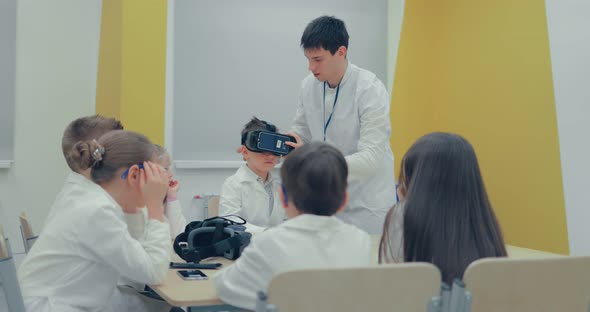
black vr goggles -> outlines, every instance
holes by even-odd
[[[268,152],[278,156],[287,155],[294,148],[284,143],[289,142],[297,142],[294,137],[270,131],[262,130],[246,132],[242,137],[241,143],[250,151],[259,153]]]
[[[214,217],[201,221],[195,221],[191,222],[185,227],[185,231],[176,237],[173,246],[176,253],[185,261],[198,263],[203,259],[211,257],[222,256],[228,259],[233,260],[237,259],[241,254],[244,248],[249,244],[252,234],[245,231],[246,227],[243,225],[247,222],[242,218],[237,216],[230,216],[235,219],[241,219],[243,222],[237,222],[226,217]]]

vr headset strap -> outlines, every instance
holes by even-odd
[[[226,239],[223,240],[218,242],[213,245],[217,253],[218,254],[222,254],[228,251],[233,249],[238,248],[241,246],[241,242],[240,235],[236,233],[235,234]]]

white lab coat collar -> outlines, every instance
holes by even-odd
[[[342,221],[333,216],[324,216],[309,214],[301,214],[286,221],[280,226],[282,227],[289,228],[299,230],[317,232],[321,231],[324,232],[329,232],[331,229],[336,228],[342,224]]]
[[[351,61],[347,61],[347,67],[343,77],[342,78],[340,82],[340,87],[343,87],[349,79],[352,73],[352,68],[354,65],[349,62]],[[324,83],[326,83],[327,89],[329,88],[333,90],[337,88],[336,87],[332,88],[327,84],[327,81]],[[324,82],[323,82],[316,79],[317,83],[322,84],[323,86]]]
[[[269,183],[274,183],[276,180],[274,176],[273,177],[272,172],[268,172],[268,178],[266,183],[263,183],[261,178],[248,167],[247,164],[243,164],[238,170],[236,174],[237,179],[238,177],[238,182],[242,183],[243,182],[254,182],[261,183],[265,185]]]
[[[340,83],[341,86],[345,85],[351,75],[352,71],[351,69],[352,65],[348,60],[347,63],[347,67],[344,75]]]
[[[58,195],[58,199],[65,192],[69,192],[72,188],[77,190],[79,186],[84,190],[91,192],[97,192],[95,191],[104,192],[104,190],[97,184],[77,172],[71,171],[68,175],[60,192]],[[58,207],[52,207],[49,212],[48,216],[44,222],[43,228],[44,230],[46,224],[56,215],[54,214],[59,214],[60,208]]]
[[[78,184],[91,187],[92,188],[100,188],[100,186],[79,173],[75,172],[71,171],[73,172],[70,172],[66,179],[66,184]]]
[[[112,204],[115,208],[114,210],[118,217],[123,218],[124,214],[123,209],[113,197],[104,189],[99,185],[91,180],[88,179],[84,176],[80,174],[75,172],[71,172],[68,176],[66,180],[66,184],[78,184],[89,190],[97,191],[105,195],[106,197]]]

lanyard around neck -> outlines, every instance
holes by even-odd
[[[326,135],[327,129],[331,121],[334,112],[338,97],[339,94],[340,82],[338,83],[335,96],[332,110],[327,121],[327,123],[325,119],[325,104],[326,90],[326,86],[327,82],[324,82],[323,89],[324,93],[323,94],[323,114],[324,128],[323,135],[324,143],[326,140]]]

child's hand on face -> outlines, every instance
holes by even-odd
[[[171,179],[173,180],[170,180],[167,193],[167,197],[170,199],[171,198],[176,198],[177,196],[177,192],[179,188],[179,183],[177,180]]]
[[[149,162],[144,162],[144,170],[140,171],[142,184],[142,195],[147,207],[149,217],[154,219],[163,220],[163,213],[162,202],[168,190],[168,178],[163,168],[155,163]]]

